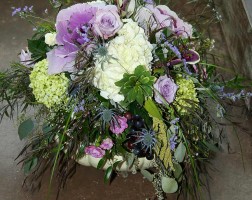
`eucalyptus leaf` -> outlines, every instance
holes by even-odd
[[[176,149],[174,155],[176,159],[178,162],[182,162],[184,159],[186,151],[186,149],[185,145],[181,142]]]
[[[178,184],[176,180],[175,179],[163,176],[161,180],[162,188],[165,193],[175,193],[178,189]]]
[[[131,168],[133,164],[135,159],[135,155],[132,153],[131,153],[127,155],[126,160],[127,165],[129,169]]]
[[[34,124],[32,120],[30,119],[28,119],[24,121],[19,125],[18,130],[18,132],[20,140],[24,139],[25,138],[30,134],[32,133],[34,128]]]
[[[154,177],[155,176],[148,171],[144,169],[142,170],[141,171],[142,175],[148,180],[151,182],[153,181]]]
[[[181,177],[183,171],[181,165],[178,163],[175,163],[173,164],[174,168],[175,171],[174,172],[174,177],[179,181],[183,180],[182,179],[182,175]]]

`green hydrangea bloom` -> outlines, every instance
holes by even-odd
[[[69,83],[69,81],[67,77],[63,73],[55,75],[49,75],[48,72],[48,63],[46,59],[43,60],[35,64],[34,68],[31,73],[30,76],[30,82],[31,80],[30,86],[33,90],[33,93],[36,99],[39,103],[43,103],[46,107],[51,108],[67,102],[68,100],[67,90]]]
[[[188,113],[189,109],[190,108],[195,107],[198,105],[199,101],[197,97],[197,92],[196,94],[195,86],[192,80],[183,78],[180,74],[176,78],[176,83],[179,87],[178,91],[177,89],[176,97],[174,103],[175,106],[178,111],[181,115],[184,115]]]

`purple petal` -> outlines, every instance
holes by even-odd
[[[70,20],[70,16],[71,17],[73,13],[85,13],[86,11],[87,10],[91,8],[91,6],[89,4],[85,3],[79,3],[65,9],[63,9],[59,12],[57,16],[56,23],[60,22],[61,21],[66,21]]]
[[[93,8],[85,12],[81,13],[76,13],[70,17],[69,24],[68,28],[71,30],[75,30],[75,29],[80,27],[80,25],[86,24],[93,18],[96,11],[96,8]]]
[[[66,55],[63,54],[65,53],[63,48],[59,47],[59,48],[54,49],[47,53],[48,67],[48,73],[51,74],[55,74],[60,73],[65,71],[72,72],[74,71],[74,67],[76,52],[72,54]]]

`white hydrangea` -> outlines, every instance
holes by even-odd
[[[153,47],[149,42],[145,34],[143,28],[139,27],[137,23],[130,19],[125,19],[124,22],[126,22],[123,27],[119,31],[117,37],[110,41],[108,45],[107,44],[108,55],[112,57],[108,58],[110,59],[103,62],[101,57],[97,56],[95,64],[94,86],[101,90],[101,96],[107,99],[111,99],[117,102],[124,100],[124,96],[119,94],[120,88],[115,85],[114,83],[122,79],[124,73],[133,73],[136,67],[140,65],[144,65],[148,69],[153,58],[152,55],[152,51]]]

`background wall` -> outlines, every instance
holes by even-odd
[[[217,8],[221,15],[223,19],[221,23],[221,27],[223,32],[224,38],[226,41],[229,52],[233,62],[235,71],[241,73],[247,77],[252,78],[252,28],[250,22],[252,22],[252,0],[213,0],[216,2]]]

